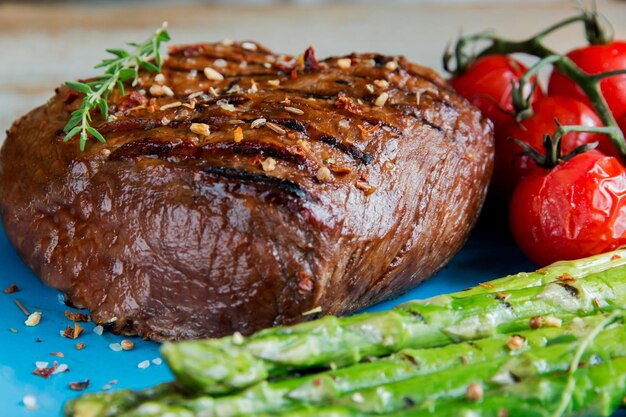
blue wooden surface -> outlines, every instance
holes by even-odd
[[[64,316],[66,307],[59,298],[59,292],[43,285],[21,261],[9,243],[3,230],[0,227],[0,289],[6,289],[12,282],[20,286],[20,291],[9,295],[0,293],[0,405],[0,417],[51,417],[60,416],[63,402],[80,394],[69,389],[69,382],[90,379],[90,385],[86,392],[98,391],[112,380],[117,380],[116,388],[144,388],[172,378],[165,364],[159,366],[152,364],[146,369],[139,369],[137,365],[141,362],[159,357],[158,344],[134,338],[135,348],[131,351],[115,352],[108,347],[110,343],[120,342],[123,338],[105,332],[101,337],[92,332],[93,324],[85,323],[86,332],[77,340],[71,340],[60,336],[59,332],[70,322]],[[404,301],[462,289],[493,278],[535,268],[523,256],[508,238],[488,227],[478,227],[462,251],[442,270],[433,278],[412,291],[394,300],[381,303],[368,309],[372,311],[384,310]],[[69,365],[70,371],[44,379],[33,374],[36,360],[51,363],[55,361]],[[37,327],[27,327],[24,323],[26,317],[13,302],[17,299],[30,311],[42,311],[42,322]],[[35,395],[39,409],[29,411],[21,401],[26,394]],[[86,348],[80,351],[75,348],[77,341],[85,342]],[[63,352],[64,358],[54,357],[50,352]],[[622,417],[626,417],[626,413],[619,413]]]

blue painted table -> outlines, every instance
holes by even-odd
[[[4,232],[0,227],[0,290],[15,282],[21,290],[12,294],[0,294],[0,400],[2,417],[60,417],[63,403],[79,394],[69,388],[69,383],[89,379],[90,383],[86,392],[100,391],[105,385],[115,383],[112,388],[144,388],[170,379],[171,375],[165,364],[157,365],[151,361],[159,357],[158,344],[134,338],[135,346],[134,350],[115,352],[108,345],[121,342],[123,338],[106,332],[101,336],[93,333],[93,323],[84,323],[85,331],[76,341],[63,337],[59,333],[70,323],[64,315],[66,309],[60,293],[43,285],[21,261],[9,243]],[[484,225],[476,230],[462,251],[443,269],[434,277],[414,290],[396,299],[370,307],[370,311],[384,310],[409,299],[423,298],[446,292],[459,290],[493,278],[535,268],[523,256],[509,238]],[[70,370],[45,379],[32,373],[38,361],[51,363],[67,364]],[[39,311],[43,312],[41,323],[34,327],[27,327],[24,323],[26,316],[14,303],[18,299],[29,312]],[[35,396],[37,403],[37,409],[29,411],[21,401],[25,395]],[[138,364],[147,360],[151,365],[144,369],[139,368]],[[84,342],[85,348],[81,350],[76,349],[77,342]],[[64,357],[53,356],[51,352],[62,352]],[[622,417],[626,417],[626,413],[619,413]]]

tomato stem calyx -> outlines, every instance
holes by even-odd
[[[610,136],[617,127],[595,127],[572,125],[560,125],[556,119],[557,128],[552,136],[545,134],[543,140],[544,154],[535,149],[527,143],[515,138],[508,138],[522,148],[521,155],[528,156],[533,159],[538,166],[548,169],[552,168],[572,158],[577,155],[588,151],[594,149],[598,146],[598,141],[579,146],[565,155],[562,154],[561,142],[564,135],[574,132],[582,132],[606,134]]]

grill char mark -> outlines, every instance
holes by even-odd
[[[292,181],[285,179],[266,175],[266,174],[255,173],[244,170],[232,168],[227,168],[219,166],[207,165],[203,168],[203,172],[208,175],[239,181],[257,186],[265,187],[279,191],[300,199],[311,201],[313,198],[310,193],[303,188],[298,184]]]

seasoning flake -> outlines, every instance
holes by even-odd
[[[203,71],[207,79],[208,79],[212,81],[220,81],[224,80],[224,77],[221,73],[214,69],[210,67],[205,67]]]
[[[374,103],[375,106],[379,107],[383,107],[387,101],[389,97],[388,93],[384,92],[377,97]]]
[[[10,294],[19,291],[19,287],[14,283],[12,283],[9,287],[4,290],[3,289],[4,294]]]
[[[90,382],[89,379],[84,380],[86,381],[70,382],[69,387],[73,390],[78,391],[82,391],[88,388]]]
[[[264,118],[256,118],[251,124],[251,128],[257,128],[262,126],[266,124],[267,120]]]
[[[25,322],[26,326],[32,327],[37,325],[40,323],[41,319],[42,313],[36,311],[29,315],[26,321]]]
[[[484,393],[483,388],[480,384],[475,383],[471,383],[473,384],[468,385],[466,392],[466,398],[471,401],[478,401],[482,399]]]
[[[72,312],[66,309],[65,313],[65,317],[69,320],[73,322],[87,322],[89,317],[85,314],[80,312]]]
[[[291,113],[299,115],[303,115],[304,113],[304,111],[300,109],[293,107],[288,106],[284,107],[285,110]]]
[[[302,316],[306,316],[314,314],[321,313],[322,312],[322,308],[321,306],[317,306],[317,307],[302,313]]]
[[[282,135],[286,134],[286,132],[283,128],[276,124],[271,122],[267,122],[265,125],[277,134]]]
[[[204,136],[209,136],[210,134],[210,129],[209,125],[202,123],[192,123],[190,126],[190,130],[194,133]]]

